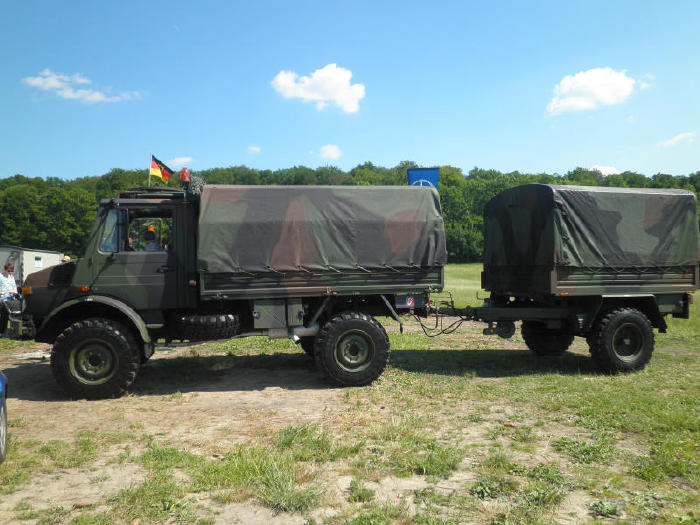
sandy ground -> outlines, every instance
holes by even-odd
[[[186,348],[157,353],[142,369],[129,394],[119,399],[92,401],[71,401],[56,384],[50,370],[48,345],[34,345],[0,357],[0,365],[9,379],[8,412],[10,419],[21,418],[24,424],[10,428],[11,435],[22,440],[33,439],[43,441],[61,439],[72,442],[81,431],[102,432],[132,431],[138,435],[152,435],[165,442],[180,443],[183,448],[212,457],[250,436],[273,432],[288,425],[307,423],[332,423],[342,408],[345,389],[332,387],[302,353],[282,360],[273,356],[247,357],[259,360],[248,367],[219,370],[220,356],[202,356],[195,360],[183,358],[190,350]],[[118,443],[102,451],[98,460],[81,468],[36,475],[16,493],[0,496],[0,523],[31,523],[35,521],[15,521],[17,504],[27,501],[35,510],[58,506],[80,508],[89,505],[98,505],[91,512],[107,509],[107,500],[122,489],[137,485],[146,478],[147,471],[134,462],[115,463],[115,458],[124,451],[125,443]],[[212,502],[206,493],[191,495],[216,512],[216,524],[240,523],[301,524],[306,520],[300,515],[276,514],[252,501],[223,505]],[[416,476],[404,479],[390,477],[366,486],[376,491],[378,501],[395,500],[426,486],[425,478]],[[586,520],[582,496],[573,492],[560,508],[559,519],[566,523],[579,523],[570,515],[581,513],[582,522]],[[326,492],[344,501],[351,477],[328,472],[323,477]],[[448,491],[457,489],[474,478],[467,458],[464,466],[449,479],[441,481],[438,488]],[[485,422],[483,430],[472,428],[465,440],[479,439],[488,426]],[[310,513],[319,521],[335,510],[326,508]],[[131,454],[138,454],[146,444],[129,440]]]
[[[271,369],[252,368],[207,374],[205,356],[205,370],[200,370],[184,383],[172,379],[187,374],[187,360],[176,359],[187,353],[186,349],[156,354],[140,372],[128,395],[118,399],[91,401],[71,401],[56,384],[49,366],[49,345],[23,350],[19,349],[11,355],[0,356],[0,365],[9,380],[8,414],[10,419],[22,418],[23,425],[9,430],[15,438],[45,441],[56,439],[71,441],[82,431],[98,432],[137,429],[136,434],[154,435],[166,442],[180,443],[190,451],[213,454],[262,431],[273,431],[291,424],[321,423],[332,414],[343,394],[342,389],[333,388],[301,353],[295,366]],[[0,496],[0,523],[13,523],[15,505],[26,500],[36,509],[103,503],[121,489],[136,485],[144,479],[146,472],[137,465],[128,462],[118,465],[109,463],[125,448],[116,444],[89,468],[38,474],[16,493]],[[216,519],[218,523],[304,523],[300,516],[276,515],[253,503],[227,505]]]

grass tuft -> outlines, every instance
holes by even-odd
[[[350,484],[350,493],[347,501],[354,502],[365,503],[369,502],[373,500],[376,492],[366,487],[357,479],[353,479]]]
[[[508,477],[500,476],[487,476],[475,482],[469,490],[470,494],[480,499],[494,499],[502,496],[506,496],[515,492],[518,486],[516,482]]]
[[[604,462],[612,458],[615,450],[613,446],[607,441],[594,441],[590,442],[562,437],[552,443],[554,450],[566,456],[574,463],[582,463],[587,464]]]

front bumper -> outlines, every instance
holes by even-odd
[[[12,339],[22,340],[33,339],[36,332],[34,324],[32,319],[17,317],[10,317],[9,324],[6,336]]]

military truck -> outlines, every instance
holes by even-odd
[[[483,307],[458,310],[459,314],[489,323],[486,333],[510,337],[515,330],[514,321],[522,320],[521,330],[526,346],[539,355],[552,356],[564,353],[578,335],[586,338],[593,358],[602,371],[613,372],[641,370],[651,358],[654,346],[654,328],[663,333],[667,330],[666,315],[688,319],[692,295],[699,283],[698,210],[695,195],[685,190],[608,188],[533,184],[507,189],[488,202],[484,214],[484,266],[482,274],[482,289],[492,292]]]
[[[399,312],[425,312],[429,294],[443,289],[446,257],[445,237],[438,196],[434,189],[413,187],[232,186],[204,185],[200,195],[163,188],[136,188],[102,202],[83,258],[31,274],[22,287],[24,306],[22,317],[12,316],[11,330],[14,337],[27,337],[52,344],[51,367],[57,382],[75,398],[99,398],[122,395],[134,380],[141,364],[151,356],[156,345],[258,335],[295,340],[314,358],[319,369],[340,385],[366,385],[378,377],[387,365],[391,345],[384,329],[374,315],[397,317]]]

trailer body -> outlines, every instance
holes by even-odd
[[[685,190],[609,188],[531,184],[510,189],[501,193],[487,204],[484,215],[485,239],[482,287],[497,294],[513,296],[544,297],[553,295],[584,296],[607,294],[674,293],[698,288],[698,225],[697,204],[694,194]]]
[[[482,288],[492,293],[482,307],[462,309],[461,314],[489,323],[486,333],[510,337],[515,331],[514,321],[522,321],[522,336],[531,349],[540,355],[558,355],[568,348],[575,336],[585,337],[594,358],[604,371],[640,370],[649,360],[654,347],[652,327],[664,333],[667,328],[666,315],[688,319],[692,295],[699,283],[698,215],[695,194],[683,190],[608,188],[531,184],[508,189],[493,198],[485,207],[484,220],[485,237]]]

